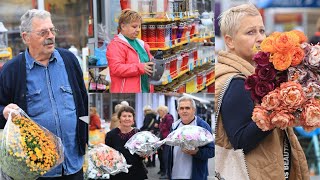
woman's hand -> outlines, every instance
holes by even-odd
[[[148,63],[144,63],[144,69],[146,74],[150,76],[151,76],[153,72],[153,68],[154,62],[146,62]]]

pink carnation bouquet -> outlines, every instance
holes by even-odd
[[[214,137],[213,136],[209,131],[204,128],[198,126],[190,125],[186,125],[172,132],[163,140],[167,145],[174,146],[179,146],[184,149],[190,150],[194,150],[197,147],[203,146],[210,143],[214,141]]]
[[[125,147],[126,148],[128,149],[131,154],[134,154],[135,153],[142,157],[149,156],[155,153],[157,150],[162,144],[160,141],[160,139],[152,133],[148,131],[142,131],[135,134],[126,142]]]
[[[245,84],[245,88],[251,92],[251,97],[256,103],[252,116],[253,121],[256,122],[257,126],[264,131],[270,130],[276,127],[283,129],[287,127],[302,126],[305,130],[310,131],[320,126],[320,104],[318,99],[320,96],[320,78],[319,74],[320,62],[320,46],[307,44],[305,35],[302,32],[294,30],[289,32],[280,33],[276,32],[267,37],[261,44],[261,50],[253,58],[257,65],[255,73],[247,78]]]

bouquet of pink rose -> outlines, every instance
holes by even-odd
[[[88,175],[89,173],[88,178],[96,179],[97,178],[102,178],[107,174],[114,175],[119,173],[122,172],[128,173],[128,168],[132,165],[128,165],[124,156],[118,151],[104,144],[97,144],[99,145],[95,145],[92,149],[90,149],[88,153],[89,157],[88,170],[87,169]]]
[[[261,44],[261,50],[254,56],[254,60],[257,64],[255,73],[247,78],[245,84],[245,88],[251,92],[251,96],[257,104],[254,109],[252,116],[253,121],[256,122],[257,126],[264,131],[270,130],[276,127],[283,129],[292,126],[303,126],[305,130],[309,131],[316,127],[320,127],[320,102],[316,99],[320,97],[320,78],[319,74],[320,60],[317,56],[320,52],[320,45],[315,46],[305,43],[306,38],[302,32],[296,31],[291,31],[282,33],[276,32],[267,37]]]

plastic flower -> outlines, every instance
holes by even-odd
[[[201,127],[192,125],[186,125],[172,132],[163,140],[167,145],[174,146],[179,146],[184,149],[193,150],[197,147],[203,146],[211,142],[213,142],[214,139],[212,134],[207,130]]]
[[[279,99],[279,89],[275,89],[275,90],[270,92],[265,96],[263,97],[261,105],[264,109],[269,110],[277,110],[279,107],[281,103],[281,99]]]
[[[268,111],[266,109],[261,106],[255,106],[254,111],[253,109],[252,119],[256,124],[262,131],[266,131],[270,130],[274,128],[274,124],[273,126],[270,120],[270,116],[269,118]]]
[[[160,139],[152,133],[148,131],[142,131],[135,134],[128,140],[124,146],[126,148],[130,151],[131,155],[135,153],[141,156],[149,156],[155,153],[156,151],[161,145],[161,144],[156,143],[160,141]]]
[[[103,175],[108,174],[114,175],[119,173],[122,172],[128,173],[128,169],[132,166],[127,164],[126,160],[122,154],[118,151],[104,144],[97,144],[99,145],[94,145],[93,148],[88,151],[89,159],[89,165],[88,170],[89,178],[93,178],[95,179],[101,177],[103,177]]]
[[[287,109],[287,110],[291,110],[295,111],[298,108],[302,106],[306,99],[305,95],[300,84],[293,82],[285,82],[280,85],[279,95],[282,102],[283,107]]]
[[[276,127],[281,128],[279,129],[284,129],[289,126],[292,126],[295,122],[295,118],[289,111],[285,110],[282,110],[278,111],[273,111],[270,116],[271,123]]]
[[[301,116],[302,125],[305,126],[311,126],[319,127],[320,125],[320,104],[317,100],[313,99],[309,99],[305,105],[304,104],[303,110]]]

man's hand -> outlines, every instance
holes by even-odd
[[[12,103],[10,104],[5,107],[3,111],[3,115],[7,121],[10,111],[13,110],[18,110],[19,108],[19,106],[15,104]]]
[[[194,155],[200,150],[197,148],[194,150],[192,150],[182,149],[183,152],[190,155]]]

